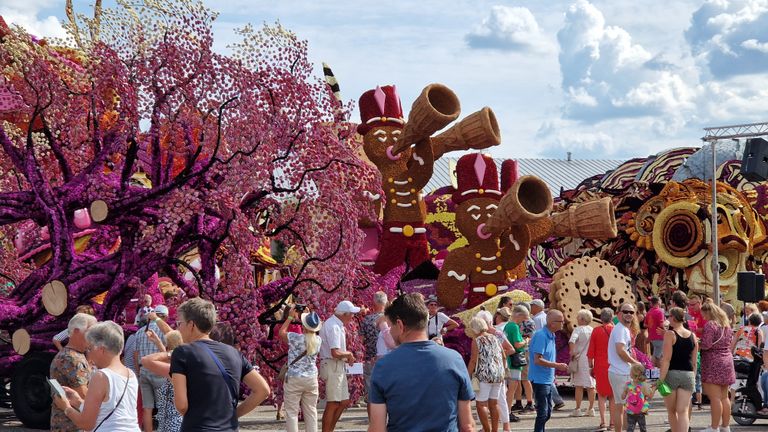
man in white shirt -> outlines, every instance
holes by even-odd
[[[608,355],[609,367],[608,374],[615,401],[611,418],[613,420],[615,432],[619,432],[623,431],[624,402],[621,396],[626,388],[626,384],[630,379],[630,371],[632,364],[639,362],[631,356],[632,339],[630,328],[635,317],[635,306],[631,303],[623,303],[619,309],[618,316],[619,321],[610,334],[608,346]]]
[[[546,327],[546,317],[545,306],[544,302],[540,299],[535,299],[530,303],[531,309],[531,315],[533,320],[535,324],[535,328],[537,331],[542,329],[542,328]]]
[[[319,377],[324,380],[326,387],[326,406],[322,419],[322,432],[332,432],[342,413],[350,404],[345,362],[352,365],[355,361],[355,355],[347,350],[345,327],[361,309],[348,300],[344,300],[337,305],[334,315],[324,322],[320,331],[321,345],[319,353],[321,361],[319,372]]]

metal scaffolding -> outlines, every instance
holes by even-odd
[[[715,182],[717,175],[716,150],[715,149],[717,141],[722,140],[745,138],[750,138],[768,135],[768,122],[704,128],[705,134],[702,141],[711,143],[712,163],[712,204],[711,213],[713,216],[711,225],[712,245],[712,267],[713,299],[719,306],[720,302],[719,276],[718,247],[718,224],[716,223],[717,205]]]

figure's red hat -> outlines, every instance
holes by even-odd
[[[404,123],[403,113],[400,99],[396,91],[396,87],[394,85],[379,87],[365,92],[359,99],[359,106],[361,118],[361,124],[356,128],[359,134],[364,135],[374,127],[381,126],[397,126],[402,127]]]
[[[515,160],[509,159],[503,161],[501,165],[501,189],[502,193],[506,193],[517,180],[519,176],[518,171],[518,162]]]
[[[453,193],[452,198],[453,203],[458,205],[467,200],[478,198],[489,198],[497,200],[501,198],[502,194],[499,189],[499,182],[497,170],[495,163],[490,156],[479,153],[473,153],[461,157],[456,164],[457,190]]]

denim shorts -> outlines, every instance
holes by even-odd
[[[693,392],[695,387],[695,373],[691,371],[669,370],[666,377],[665,381],[670,387],[673,391],[679,388],[688,391]]]

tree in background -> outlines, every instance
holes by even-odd
[[[266,341],[265,324],[290,294],[297,295],[327,317],[341,298],[360,300],[377,287],[371,274],[359,266],[356,256],[361,240],[357,220],[375,217],[362,192],[380,193],[376,171],[358,159],[353,127],[339,120],[347,119],[350,105],[340,105],[322,80],[314,76],[307,58],[307,44],[279,25],[239,29],[240,42],[230,47],[231,56],[214,52],[212,24],[217,15],[198,2],[159,0],[140,3],[119,1],[117,9],[103,9],[97,1],[94,17],[76,16],[67,4],[69,40],[50,42],[30,36],[23,29],[1,26],[0,47],[0,278],[14,286],[0,301],[0,328],[14,334],[22,329],[30,335],[32,349],[48,349],[52,334],[64,328],[75,307],[103,294],[97,313],[100,319],[119,319],[133,293],[157,273],[165,274],[189,295],[213,299],[239,338],[238,343],[255,360],[273,362],[274,347]],[[296,263],[293,277],[272,285],[263,294],[255,284],[250,260],[267,237],[293,248]],[[20,359],[8,344],[0,344],[0,370]],[[192,251],[200,255],[199,273],[179,257]],[[66,304],[58,315],[51,314],[50,299]],[[271,224],[258,223],[268,213]],[[193,280],[182,276],[191,271]]]

